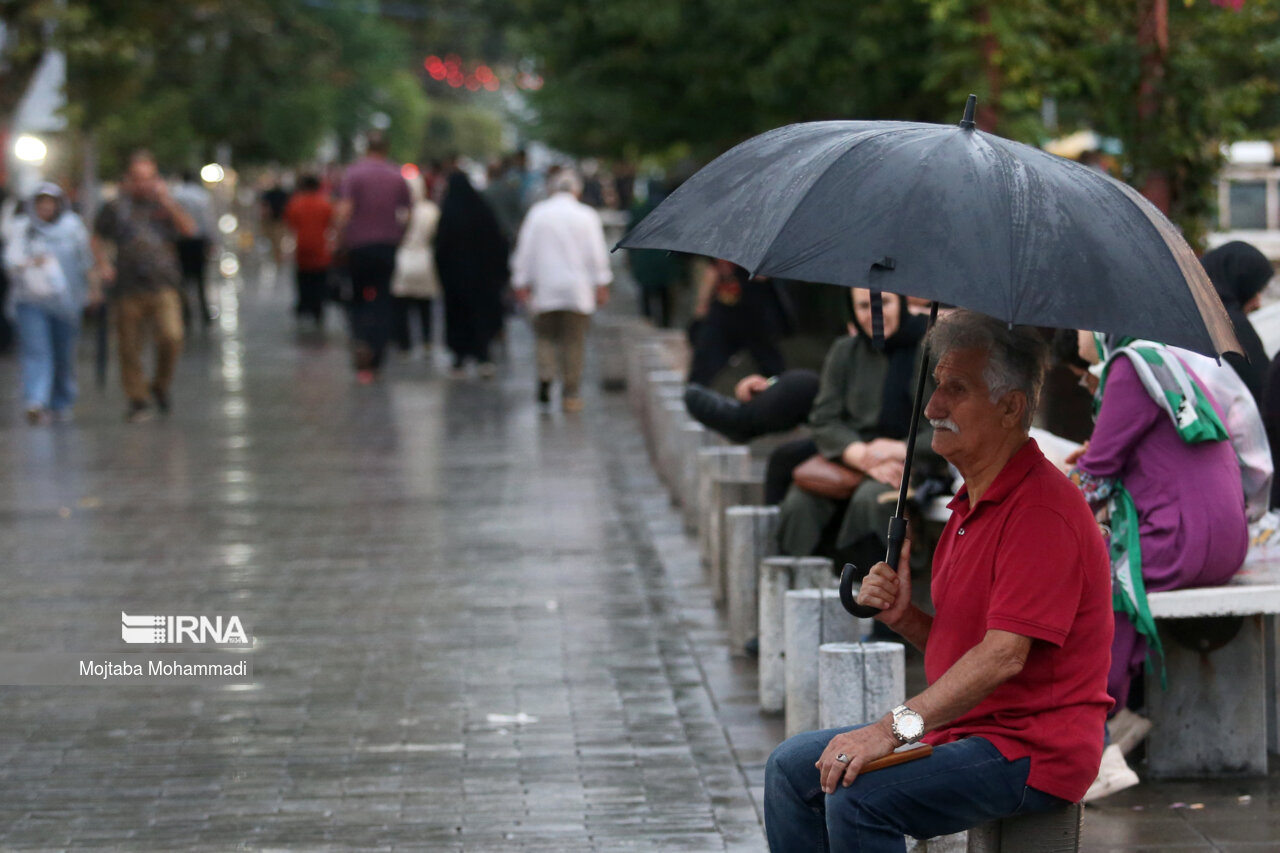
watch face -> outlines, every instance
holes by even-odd
[[[923,719],[915,712],[906,709],[904,712],[900,713],[896,721],[896,727],[901,737],[907,740],[913,740],[920,737],[923,733]]]

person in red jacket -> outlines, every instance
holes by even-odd
[[[284,216],[286,222],[295,235],[296,247],[295,251],[297,298],[294,311],[297,317],[312,317],[318,329],[324,326],[324,307],[326,286],[331,260],[329,232],[333,221],[333,206],[321,191],[319,179],[309,175],[301,178],[296,192],[286,206]]]

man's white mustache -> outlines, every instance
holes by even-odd
[[[936,430],[940,429],[952,431],[958,433],[959,429],[958,425],[953,421],[949,419],[935,419],[931,418],[929,421],[930,425]]]

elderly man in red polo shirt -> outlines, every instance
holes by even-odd
[[[906,835],[922,839],[957,832],[991,820],[1079,801],[1098,772],[1110,700],[1105,689],[1113,622],[1107,546],[1083,498],[1062,473],[1045,458],[1028,432],[1043,378],[1046,347],[1036,333],[966,311],[943,318],[931,335],[937,386],[924,411],[934,429],[932,448],[958,468],[965,483],[950,505],[952,512],[932,561],[933,617],[911,603],[910,574],[905,558],[897,570],[877,563],[862,585],[859,602],[882,609],[878,618],[924,652],[929,687],[868,726],[800,733],[776,748],[766,767],[765,827],[771,851],[904,851]],[[921,739],[935,747],[930,757],[861,775],[864,764]]]

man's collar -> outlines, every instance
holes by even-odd
[[[1033,438],[1029,438],[1007,462],[974,507],[968,507],[968,488],[964,484],[948,504],[948,508],[954,512],[959,511],[962,515],[966,515],[985,503],[999,503],[1021,482],[1034,465],[1045,457]]]

